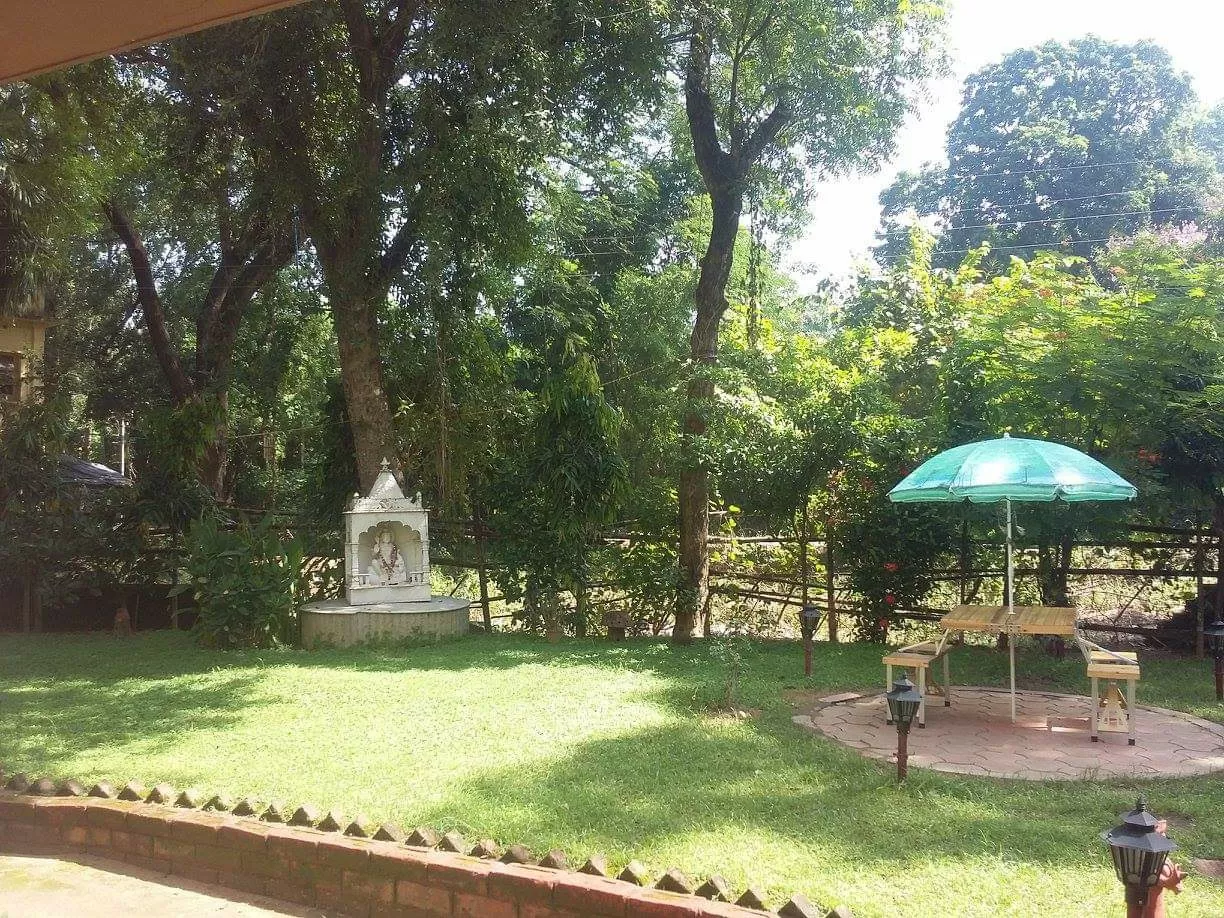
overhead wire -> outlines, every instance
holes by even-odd
[[[1018,226],[1068,222],[1082,220],[1137,215],[1152,215],[1164,213],[1191,212],[1203,213],[1202,209],[1196,206],[1180,206],[1154,209],[1142,209],[1138,210],[1056,217],[1042,219],[1024,220],[1001,219],[996,222],[953,227],[957,231],[1001,227],[1014,227]],[[887,232],[891,234],[908,231],[908,228],[898,228]]]

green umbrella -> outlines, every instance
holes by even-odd
[[[1012,501],[1050,502],[1059,499],[1071,502],[1098,500],[1131,500],[1137,495],[1137,489],[1098,461],[1070,447],[1036,439],[1012,438],[1005,434],[1000,438],[962,445],[937,454],[908,475],[887,494],[892,502],[958,502],[987,503],[1003,501],[1006,505],[1006,548],[1008,583],[1013,585]],[[1012,717],[1015,721],[1015,680],[1014,639],[1009,642],[1011,671]],[[1014,585],[1007,598],[1009,614],[1014,615]]]

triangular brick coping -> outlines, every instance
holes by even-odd
[[[13,823],[43,831],[43,839],[35,839],[32,832],[10,832],[10,849],[30,840],[32,848],[58,847],[87,850],[136,863],[171,865],[170,872],[204,877],[220,885],[237,875],[232,871],[219,871],[204,858],[221,858],[226,848],[255,851],[271,846],[289,852],[314,851],[313,857],[334,859],[336,866],[367,867],[377,862],[396,876],[414,873],[431,881],[438,872],[440,885],[466,889],[481,878],[489,889],[503,889],[502,902],[516,890],[550,886],[558,909],[582,910],[585,895],[604,902],[608,896],[633,901],[649,902],[654,914],[665,914],[667,905],[675,902],[677,916],[697,914],[749,918],[766,913],[760,897],[750,888],[732,905],[710,894],[716,888],[729,899],[726,881],[717,876],[700,885],[700,897],[679,871],[667,870],[655,888],[639,885],[646,870],[634,861],[639,880],[607,878],[596,873],[605,862],[596,854],[577,870],[567,867],[563,851],[553,850],[545,858],[546,866],[478,858],[443,850],[444,835],[433,849],[396,841],[353,837],[329,826],[325,829],[266,822],[267,812],[241,816],[218,810],[188,808],[165,792],[148,795],[166,802],[133,801],[84,796],[35,796],[29,791],[0,790],[0,830]],[[146,840],[149,855],[125,850],[137,835]],[[782,907],[785,913],[794,914],[794,904],[808,901],[796,894]],[[390,826],[383,836],[402,837],[402,831]],[[445,881],[452,872],[471,875]],[[528,850],[523,846],[512,845],[506,849]],[[298,809],[318,811],[306,804]]]

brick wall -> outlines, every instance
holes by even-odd
[[[577,918],[581,916],[625,916],[759,918],[766,912],[726,902],[725,886],[712,881],[701,886],[702,895],[671,891],[685,888],[683,876],[669,871],[654,889],[626,880],[528,863],[511,863],[418,845],[353,837],[334,831],[272,823],[258,817],[194,809],[190,801],[153,803],[84,796],[79,784],[39,782],[27,794],[0,790],[0,852],[36,854],[90,853],[245,892],[368,918],[375,916],[463,916],[473,918]],[[807,918],[825,914],[797,895],[777,913],[786,918]]]

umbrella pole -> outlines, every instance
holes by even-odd
[[[1007,598],[1008,608],[1008,637],[1011,701],[1011,721],[1015,724],[1016,718],[1015,640],[1016,636],[1014,626],[1014,597],[1015,587],[1014,580],[1012,520],[1012,506],[1010,500],[1006,500],[1006,554],[1008,594]]]

